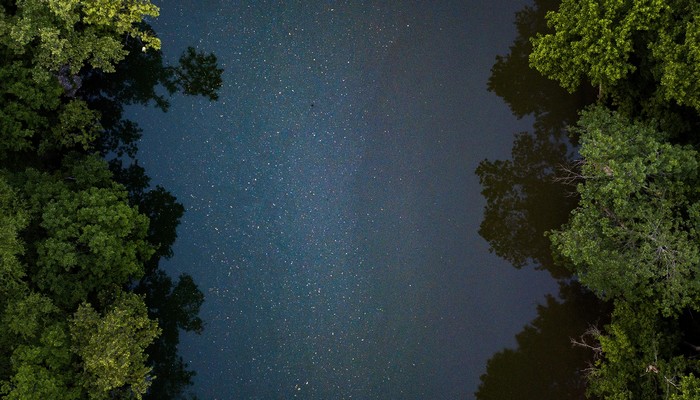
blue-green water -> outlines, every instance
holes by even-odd
[[[525,5],[524,1],[364,2],[305,1],[281,3],[269,1],[239,2],[219,0],[194,3],[181,1],[162,2],[160,19],[151,22],[163,41],[164,54],[174,60],[187,45],[216,53],[225,75],[219,102],[174,97],[170,111],[132,109],[132,116],[145,130],[138,159],[156,183],[166,186],[187,207],[172,258],[163,267],[173,273],[190,272],[207,296],[201,315],[207,324],[203,335],[184,335],[181,356],[197,371],[194,390],[203,399],[341,399],[472,399],[491,354],[515,344],[514,335],[536,315],[536,305],[558,289],[548,273],[526,268],[518,270],[488,251],[489,245],[478,234],[485,204],[475,170],[481,159],[508,159],[515,133],[531,128],[532,119],[516,120],[502,100],[485,88],[497,54],[505,54],[515,36],[514,13]]]

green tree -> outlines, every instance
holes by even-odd
[[[0,179],[0,305],[8,299],[14,297],[14,294],[21,291],[22,280],[25,276],[25,271],[18,258],[24,253],[24,246],[18,234],[28,225],[28,213],[25,211],[17,193],[1,176]]]
[[[647,118],[655,118],[665,125],[664,129],[670,133],[693,131],[698,123],[697,114],[690,116],[687,107],[697,112],[700,107],[700,10],[693,0],[649,0],[627,1],[597,0],[563,0],[558,11],[547,13],[548,24],[554,32],[536,35],[533,39],[533,51],[530,56],[530,63],[545,76],[556,80],[565,88],[572,91],[581,86],[593,85],[599,89],[599,95],[610,100],[630,115],[641,115]]]
[[[149,219],[127,203],[127,194],[123,187],[111,181],[107,164],[94,156],[83,159],[67,159],[65,168],[53,174],[43,173],[29,168],[23,175],[23,188],[33,220],[33,228],[28,233],[28,240],[35,244],[28,260],[32,267],[30,280],[39,289],[51,294],[52,298],[62,306],[76,305],[88,296],[112,285],[123,285],[143,275],[143,265],[154,252],[146,240]]]
[[[73,350],[82,358],[83,370],[80,382],[88,390],[91,399],[109,399],[117,393],[123,393],[124,397],[140,399],[146,392],[153,377],[149,375],[151,370],[146,364],[145,348],[159,335],[160,331],[156,322],[148,318],[147,308],[142,298],[134,294],[122,293],[116,300],[101,316],[90,304],[84,303],[79,307],[70,322],[70,330],[73,343]]]
[[[684,340],[678,319],[663,317],[652,302],[641,302],[633,303],[623,300],[616,301],[611,324],[607,326],[604,333],[598,332],[596,336],[598,349],[601,355],[590,372],[590,381],[589,394],[608,399],[650,400],[670,397],[682,398],[692,392],[692,373],[697,374],[700,364],[695,358],[686,356]]]
[[[40,143],[39,154],[51,149],[72,149],[77,147],[86,150],[90,149],[92,144],[98,136],[101,130],[99,123],[99,113],[89,109],[87,103],[81,100],[73,99],[67,103],[63,104],[58,111],[57,123],[51,128],[51,135],[45,135],[48,137]]]
[[[19,235],[21,230],[25,228],[28,222],[27,212],[23,208],[15,191],[4,179],[0,178],[0,313],[8,308],[15,301],[25,295],[26,287],[24,280],[26,272],[24,267],[18,258],[24,253],[24,247]],[[4,377],[9,375],[11,370],[11,362],[12,348],[15,343],[14,338],[8,332],[9,325],[3,322],[0,326],[0,380]]]
[[[551,12],[547,14],[548,23],[555,32],[543,35],[539,33],[533,40],[534,49],[530,56],[531,64],[544,75],[559,81],[561,85],[571,91],[577,89],[582,82],[607,88],[611,87],[636,69],[631,59],[635,49],[633,41],[637,33],[659,28],[661,15],[668,12],[670,8],[666,1],[658,0],[627,1],[589,0],[580,1],[563,0],[557,12]]]
[[[172,280],[150,279],[144,273],[159,275],[158,258],[171,256],[177,226],[184,209],[163,187],[150,188],[148,179],[136,163],[123,169],[113,161],[114,177],[103,160],[89,152],[134,157],[141,131],[133,122],[123,119],[123,105],[153,102],[167,110],[167,98],[156,93],[160,84],[171,95],[177,91],[217,99],[223,70],[216,66],[216,56],[188,49],[177,66],[164,65],[159,41],[144,19],[158,15],[158,9],[147,0],[23,0],[0,2],[0,268],[0,394],[11,399],[44,398],[60,399],[157,397],[177,398],[191,382],[192,373],[177,356],[178,328],[200,333],[203,325],[197,314],[204,298],[190,277],[184,275],[173,287]],[[145,293],[158,290],[149,284],[163,281],[167,295],[161,299],[166,304],[144,304],[142,299],[121,292],[139,286]],[[149,368],[177,375],[170,385],[165,378],[158,386],[164,388],[145,393],[153,378]],[[156,322],[147,318],[155,314],[168,328],[168,338],[154,343],[157,331]],[[146,354],[162,356],[160,360],[146,360]],[[129,183],[128,188],[114,181]]]
[[[59,318],[60,312],[49,299],[37,294],[31,294],[24,299],[13,304],[18,308],[7,307],[2,321],[10,325],[7,329],[16,335],[12,356],[12,367],[13,372],[8,380],[0,385],[0,392],[10,399],[31,399],[36,398],[79,399],[82,391],[73,384],[76,374],[73,368],[73,355],[70,349],[70,341],[66,323]]]
[[[75,74],[87,65],[107,71],[114,71],[114,66],[127,55],[122,45],[123,37],[131,37],[141,42],[144,49],[160,49],[160,41],[151,33],[141,29],[141,22],[147,17],[154,17],[158,15],[158,7],[145,0],[96,0],[92,1],[70,0],[24,0],[17,2],[12,14],[8,14],[6,9],[0,16],[0,37],[3,43],[16,56],[30,55],[34,68],[34,78],[40,80],[48,80],[51,72],[58,72],[62,66],[69,66],[71,73]]]
[[[692,316],[700,308],[699,241],[700,213],[697,148],[682,143],[698,143],[697,132],[700,122],[700,71],[698,67],[700,42],[700,10],[695,2],[686,0],[661,1],[562,0],[558,11],[546,14],[550,31],[537,33],[531,40],[533,48],[528,60],[532,66],[570,91],[591,86],[598,88],[599,103],[615,107],[615,113],[600,106],[585,110],[572,133],[580,135],[580,161],[571,163],[561,181],[576,183],[580,199],[567,224],[550,234],[555,253],[567,260],[582,283],[602,298],[614,301],[613,321],[601,331],[596,331],[587,344],[599,356],[590,372],[589,395],[612,399],[698,398],[698,380],[697,343],[700,331]]]
[[[0,112],[0,159],[7,157],[9,152],[21,152],[15,160],[20,160],[38,149],[42,152],[77,147],[87,150],[99,135],[99,113],[79,99],[62,100],[61,95],[74,98],[82,82],[81,74],[87,69],[99,69],[109,72],[128,54],[124,41],[138,42],[139,53],[146,50],[159,51],[161,42],[142,23],[144,18],[158,15],[158,8],[145,0],[104,0],[94,1],[64,0],[58,1],[22,0],[10,6],[4,5],[0,11],[0,55],[3,59],[0,69],[0,96],[3,106]]]
[[[579,125],[582,162],[576,177],[586,179],[576,187],[581,198],[566,227],[551,234],[552,241],[557,251],[572,261],[581,282],[606,299],[624,299],[628,301],[651,302],[666,316],[674,316],[687,307],[697,309],[700,304],[700,281],[697,266],[700,261],[699,249],[700,205],[697,201],[698,173],[697,152],[688,146],[673,145],[665,141],[666,137],[649,124],[632,123],[617,113],[597,107],[583,113]]]
[[[691,373],[691,374],[682,377],[680,381],[680,393],[675,393],[671,395],[670,400],[692,400],[700,398],[700,379]]]
[[[0,66],[0,104],[4,104],[0,109],[0,160],[5,159],[10,153],[17,152],[25,153],[31,150],[35,150],[34,138],[38,136],[49,127],[51,113],[58,109],[60,102],[59,96],[63,92],[57,81],[48,81],[37,82],[32,79],[31,69],[26,66],[23,61],[4,62]],[[0,56],[4,52],[0,51]]]

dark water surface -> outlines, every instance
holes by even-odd
[[[145,130],[138,158],[155,182],[168,188],[187,208],[167,271],[191,273],[207,297],[201,315],[207,324],[203,335],[184,335],[180,353],[197,373],[194,390],[202,399],[454,399],[473,398],[490,357],[504,348],[517,346],[515,335],[537,315],[537,305],[547,303],[545,295],[560,290],[550,273],[527,266],[519,270],[488,250],[490,245],[478,235],[486,204],[475,169],[483,159],[509,159],[515,133],[531,129],[533,119],[513,117],[507,103],[486,88],[497,54],[507,54],[516,35],[514,13],[528,4],[522,1],[363,2],[307,1],[292,2],[172,1],[161,4],[161,17],[152,24],[162,39],[165,56],[174,61],[187,44],[216,53],[225,73],[219,102],[177,97],[166,115],[155,110],[133,110],[133,116]]]

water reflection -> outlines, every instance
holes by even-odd
[[[488,83],[488,89],[494,92],[506,102],[515,116],[519,118],[529,115],[534,116],[537,120],[535,127],[548,132],[554,136],[560,136],[565,125],[576,119],[578,109],[585,103],[593,100],[595,93],[593,87],[570,94],[559,86],[558,82],[545,78],[533,69],[529,68],[529,58],[532,48],[529,38],[538,33],[547,33],[551,32],[546,23],[545,16],[547,12],[558,8],[560,0],[535,0],[533,5],[525,7],[517,13],[515,23],[518,34],[510,48],[510,53],[504,56],[497,56]]]
[[[119,64],[117,70],[108,77],[103,71],[91,70],[83,77],[79,94],[95,109],[100,111],[103,132],[95,148],[109,163],[115,181],[123,185],[128,193],[129,203],[149,218],[148,240],[157,250],[145,266],[144,276],[130,287],[136,293],[143,296],[149,310],[149,317],[157,321],[162,334],[146,349],[155,378],[144,397],[148,400],[189,398],[195,373],[179,354],[180,333],[185,332],[200,334],[204,324],[198,312],[204,301],[204,296],[191,276],[185,273],[174,279],[166,272],[163,260],[173,256],[172,247],[177,237],[177,229],[185,209],[172,194],[159,185],[152,187],[150,178],[139,164],[137,156],[142,130],[126,110],[127,106],[136,104],[146,106],[152,104],[164,112],[170,107],[171,96],[179,92],[186,95],[199,95],[211,100],[216,100],[223,70],[218,69],[215,55],[197,52],[191,46],[180,56],[180,65],[168,65],[161,51],[141,52],[142,43],[131,41],[126,44],[127,56]]]
[[[483,160],[476,171],[487,203],[479,233],[489,244],[492,251],[518,268],[528,265],[548,272],[560,283],[559,297],[549,296],[544,305],[538,307],[538,317],[516,336],[518,347],[497,352],[489,361],[476,395],[477,399],[564,399],[584,398],[585,378],[583,371],[592,357],[588,350],[572,347],[570,338],[579,336],[592,324],[603,325],[606,321],[609,308],[571,279],[570,273],[560,261],[553,259],[546,232],[564,224],[577,201],[573,188],[554,179],[560,167],[571,162],[576,155],[576,138],[569,138],[566,127],[575,122],[578,110],[595,99],[595,93],[592,89],[570,94],[528,67],[528,56],[531,50],[529,38],[537,33],[549,31],[544,18],[548,11],[558,8],[558,0],[537,0],[516,14],[517,36],[507,56],[498,56],[487,87],[504,100],[517,118],[534,117],[533,130],[515,135],[511,160]]]
[[[534,117],[533,131],[517,133],[510,160],[482,161],[476,171],[482,186],[482,193],[488,202],[480,229],[481,236],[489,242],[492,251],[518,268],[530,263],[547,270],[556,278],[568,277],[568,272],[552,261],[549,240],[543,236],[546,231],[557,228],[566,221],[576,202],[572,188],[553,179],[558,168],[570,162],[574,156],[575,137],[572,144],[565,127],[575,122],[578,110],[593,99],[593,94],[582,91],[571,94],[560,88],[556,82],[547,79],[528,67],[528,56],[531,50],[529,38],[539,32],[548,31],[544,17],[547,11],[557,7],[559,1],[540,0],[516,13],[516,24],[518,35],[507,56],[498,56],[487,87],[508,104],[514,115],[520,118],[530,115]]]
[[[538,317],[523,329],[516,337],[518,346],[515,350],[507,349],[494,355],[487,363],[487,372],[481,378],[481,384],[476,394],[477,399],[538,399],[542,400],[581,399],[585,398],[585,379],[580,370],[586,368],[591,358],[590,350],[571,346],[571,338],[579,337],[591,324],[602,324],[602,309],[596,297],[576,283],[562,285],[558,299],[553,296],[548,296],[545,305],[538,306]]]

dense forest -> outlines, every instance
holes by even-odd
[[[516,15],[518,35],[509,55],[497,58],[488,88],[503,98],[517,116],[531,115],[535,118],[534,132],[517,135],[511,160],[483,161],[477,170],[488,203],[480,232],[495,253],[513,262],[516,268],[530,263],[548,271],[560,282],[560,298],[550,297],[537,318],[517,337],[519,348],[499,353],[491,359],[476,396],[480,399],[515,398],[582,398],[627,399],[700,399],[700,288],[700,117],[700,8],[695,1],[677,0],[665,1],[537,0]],[[579,352],[568,360],[551,359],[542,370],[527,364],[538,352],[550,354],[552,347],[573,344]],[[589,313],[587,325],[575,320],[565,338],[552,324],[567,313]],[[562,212],[549,213],[539,204],[568,204]],[[525,76],[512,77],[521,66],[531,67]]]
[[[167,189],[153,185],[137,161],[137,143],[142,133],[137,125],[123,116],[125,105],[152,105],[166,111],[169,97],[178,93],[216,100],[222,73],[214,55],[187,48],[176,65],[168,65],[163,59],[158,38],[146,21],[158,15],[158,8],[146,0],[1,0],[0,13],[0,397],[11,399],[102,399],[128,398],[173,399],[194,397],[187,392],[194,374],[177,354],[179,330],[202,332],[204,322],[197,316],[204,297],[191,277],[185,274],[174,280],[159,267],[160,259],[171,257],[177,226],[185,209]]]

